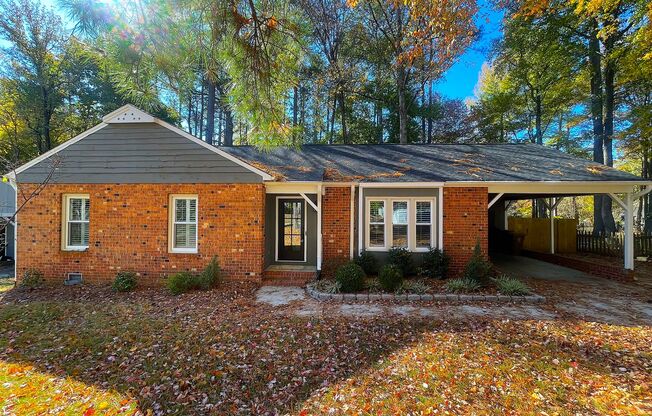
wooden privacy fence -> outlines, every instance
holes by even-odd
[[[624,254],[624,233],[619,233],[604,235],[595,235],[590,231],[584,231],[578,230],[577,235],[577,252],[592,253],[607,256],[622,257]],[[641,257],[652,256],[652,234],[634,233],[634,257]]]
[[[549,253],[551,244],[550,219],[544,218],[530,218],[508,217],[508,230],[514,234],[524,236],[523,245],[523,250],[545,253]],[[554,223],[555,231],[555,253],[575,253],[577,249],[577,220],[573,219],[562,219],[556,218]]]

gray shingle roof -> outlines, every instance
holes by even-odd
[[[248,146],[225,147],[224,150],[281,180],[290,181],[350,181],[373,182],[440,182],[475,181],[642,181],[637,176],[569,155],[549,147],[531,144],[412,144],[408,145],[385,144],[381,145],[305,145],[299,149],[283,147],[275,148],[267,152]]]

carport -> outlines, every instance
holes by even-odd
[[[546,208],[548,218],[554,218],[557,206],[564,198],[578,196],[604,195],[609,197],[624,210],[624,268],[628,270],[634,270],[634,201],[651,192],[652,188],[652,181],[635,180],[629,181],[611,180],[608,176],[599,180],[581,181],[566,180],[562,181],[516,182],[505,182],[485,183],[489,191],[488,211],[494,225],[500,229],[507,230],[507,209],[514,201],[525,200],[542,199]],[[555,254],[555,221],[549,221],[549,236],[550,240],[549,249],[550,254]]]

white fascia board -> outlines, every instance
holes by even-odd
[[[24,171],[63,150],[71,145],[96,132],[100,130],[109,124],[103,122],[65,142],[45,153],[30,161],[16,169],[8,174],[9,177],[15,179],[17,174],[19,174]]]
[[[359,185],[362,188],[437,188],[445,186],[445,182],[360,182]]]
[[[274,180],[272,176],[252,166],[240,159],[214,146],[209,144],[170,124],[159,119],[154,119],[155,123],[176,133],[209,150],[241,166],[262,177],[264,181]]]
[[[622,193],[631,192],[634,186],[647,183],[643,181],[568,181],[531,182],[519,181],[517,182],[447,182],[445,187],[487,187],[489,193],[524,194],[539,194],[543,193],[550,194],[595,194]]]

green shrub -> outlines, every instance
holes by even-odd
[[[170,292],[174,295],[182,294],[191,290],[197,287],[197,279],[194,275],[189,272],[184,271],[175,274],[168,277],[166,281],[166,286]]]
[[[132,290],[136,287],[137,283],[137,277],[135,272],[131,271],[121,271],[117,273],[115,278],[112,284],[112,290],[119,292],[127,292]]]
[[[363,269],[358,265],[352,261],[340,266],[336,272],[336,281],[340,286],[340,290],[343,292],[355,292],[363,289],[365,276]]]
[[[490,276],[492,266],[490,262],[486,260],[482,254],[480,244],[476,243],[472,256],[466,265],[462,276],[467,279],[471,279],[480,282],[486,281]]]
[[[383,289],[389,292],[395,291],[401,284],[403,280],[403,273],[401,269],[398,265],[393,264],[389,264],[382,267],[379,273],[378,280]]]
[[[364,271],[367,275],[377,275],[378,273],[379,267],[377,258],[371,253],[364,250],[355,260],[356,263],[361,266]]]
[[[444,279],[447,274],[450,257],[438,248],[431,248],[428,252],[424,254],[422,266],[424,276],[426,277],[438,279]]]
[[[515,278],[506,275],[502,275],[497,278],[493,280],[498,290],[502,294],[512,296],[522,296],[531,294],[531,290],[526,284],[519,280]]]
[[[195,277],[197,289],[207,290],[221,283],[222,279],[221,269],[219,263],[217,256],[214,256],[206,267],[199,276]]]
[[[400,287],[395,291],[400,294],[406,293],[411,294],[423,294],[427,292],[430,288],[427,283],[420,279],[418,280],[413,280],[407,279],[402,282]]]
[[[467,293],[474,292],[480,289],[481,285],[477,280],[464,277],[465,278],[459,278],[453,279],[447,282],[445,286],[446,291],[454,293]]]
[[[339,257],[323,260],[320,276],[320,280],[331,280],[335,279],[336,271],[343,265],[351,261],[347,258]]]
[[[32,289],[37,288],[43,285],[44,281],[43,274],[37,269],[29,269],[24,272],[23,277],[20,281],[20,287],[25,288]]]
[[[388,255],[389,259],[389,263],[396,265],[401,269],[403,275],[410,275],[413,271],[413,267],[412,254],[407,248],[403,247],[392,247],[389,251]]]

